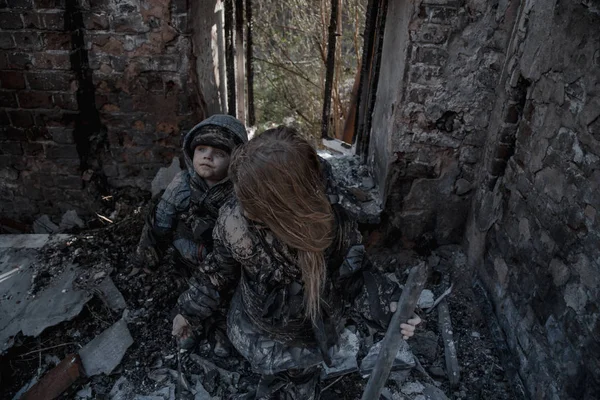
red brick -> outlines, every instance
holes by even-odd
[[[7,55],[7,63],[9,69],[17,69],[21,70],[26,69],[32,64],[31,58],[32,60],[31,54],[27,53],[11,53]]]
[[[31,141],[36,141],[40,140],[45,141],[49,140],[52,138],[50,134],[49,133],[47,128],[43,126],[35,126],[28,128],[25,130],[25,134],[28,140]]]
[[[445,43],[449,36],[449,28],[440,26],[439,25],[423,24],[415,31],[411,31],[411,39],[416,42],[439,44]]]
[[[33,6],[32,0],[7,0],[7,4],[9,8],[31,9]]]
[[[60,72],[45,72],[43,73],[26,73],[27,80],[31,89],[36,90],[68,91],[71,91],[71,82],[75,80],[72,74]]]
[[[71,50],[71,34],[64,32],[48,32],[43,34],[46,47],[45,50]]]
[[[14,108],[18,108],[18,104],[16,100],[15,93],[11,91],[0,91],[0,107]]]
[[[80,158],[76,148],[76,145],[72,144],[65,144],[63,145],[47,145],[45,149],[45,154],[48,159],[75,159]]]
[[[3,139],[12,140],[26,140],[26,135],[23,129],[14,127],[12,126],[0,126],[0,135]]]
[[[65,0],[34,0],[34,4],[36,9],[64,9],[65,7]]]
[[[57,143],[62,144],[74,144],[74,129],[68,129],[60,127],[51,127],[47,129],[51,135],[53,140]]]
[[[0,12],[0,25],[4,30],[19,29],[23,28],[23,24],[20,17],[20,14],[12,12]]]
[[[67,93],[62,93],[60,94],[54,94],[53,97],[54,105],[62,109],[69,110],[78,110],[78,106],[75,94]]]
[[[431,6],[427,8],[427,13],[429,18],[429,22],[443,24],[452,25],[452,19],[457,16],[457,8],[452,8]]]
[[[50,128],[53,127],[74,128],[77,119],[79,114],[76,112],[64,110],[50,110],[48,111],[37,111],[35,114],[35,123],[37,126],[41,126]]]
[[[53,107],[52,96],[50,93],[37,91],[24,91],[18,93],[19,104],[21,108],[42,108],[49,109]]]
[[[41,143],[35,142],[23,142],[22,145],[25,155],[30,156],[37,156],[41,154],[43,154],[43,146]]]
[[[188,9],[187,0],[172,0],[171,3],[172,10],[174,14],[181,13],[187,13]]]
[[[28,128],[33,126],[34,122],[32,113],[28,111],[22,110],[14,110],[12,111],[8,111],[12,124],[15,127],[24,128]]]
[[[83,23],[85,28],[91,30],[109,30],[109,21],[107,15],[102,13],[87,12],[83,14]]]
[[[4,89],[23,89],[26,87],[24,77],[22,72],[18,71],[0,71],[0,87]]]
[[[443,49],[435,47],[418,47],[415,53],[415,61],[429,65],[441,66],[445,63],[448,57],[447,52]]]
[[[66,70],[71,70],[71,65],[69,52],[65,51],[64,53],[35,53],[33,57],[33,63],[36,68],[43,69]]]
[[[22,13],[25,26],[26,29],[43,29],[43,21],[39,14],[35,12],[31,11],[33,12],[26,12]]]
[[[21,50],[43,50],[43,43],[40,36],[38,32],[14,32],[13,37],[15,41],[16,46]]]
[[[0,126],[5,126],[10,125],[10,120],[6,111],[7,110],[1,109],[0,110]]]
[[[11,49],[15,48],[15,43],[11,32],[0,32],[0,49]]]
[[[15,142],[11,141],[7,142],[3,141],[0,146],[0,154],[3,155],[23,155],[23,150],[21,146],[21,143],[17,141]]]
[[[39,15],[43,21],[44,29],[49,30],[56,30],[60,31],[65,30],[65,25],[64,12],[60,11],[61,12],[44,13]]]

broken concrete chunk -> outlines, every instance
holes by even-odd
[[[54,233],[59,231],[59,226],[55,224],[50,220],[49,216],[44,214],[33,222],[33,229],[35,234],[49,234]]]
[[[127,307],[126,301],[120,291],[119,291],[110,277],[106,277],[98,286],[102,300],[114,311],[121,311]]]
[[[210,394],[204,387],[200,381],[201,380],[197,380],[195,387],[195,395],[194,400],[213,400],[212,396]]]
[[[93,396],[92,388],[91,388],[90,384],[87,384],[83,389],[79,390],[76,394],[77,398],[84,399],[91,399]]]
[[[126,377],[121,377],[114,383],[113,387],[109,393],[109,400],[129,400],[133,392],[133,388],[131,384]]]
[[[392,365],[392,370],[412,369],[415,365],[414,357],[409,346],[405,340],[402,340],[399,349]],[[378,359],[382,344],[381,340],[371,347],[366,357],[362,361],[360,365],[360,372],[363,377],[367,377],[373,369]]]
[[[160,389],[154,392],[149,395],[140,395],[138,394],[133,397],[134,400],[176,400],[175,393],[175,386],[168,386]]]
[[[169,369],[167,368],[161,368],[152,371],[148,374],[148,378],[156,382],[162,382],[166,380],[169,376]]]
[[[427,362],[432,363],[437,358],[438,348],[438,335],[431,331],[419,332],[417,331],[413,338],[410,341],[410,347],[415,355],[423,357]]]
[[[71,268],[67,267],[63,273],[48,287],[41,292],[27,307],[25,314],[21,318],[21,330],[24,335],[33,336],[37,336],[45,329],[66,320],[70,320],[79,314],[84,306],[91,297],[87,292],[73,289],[73,283],[78,273],[77,269],[71,266]]]
[[[88,376],[93,376],[102,373],[109,375],[120,363],[126,351],[133,343],[133,339],[128,329],[125,321],[121,319],[90,342],[79,352],[83,363],[84,368]]]
[[[64,231],[72,229],[75,227],[84,228],[85,224],[79,217],[75,210],[69,210],[63,215],[59,226],[60,231]]]
[[[361,185],[362,189],[367,190],[369,190],[375,187],[375,183],[373,178],[369,176],[367,177],[363,177],[362,180]]]
[[[156,175],[151,183],[151,192],[153,197],[160,193],[161,191],[166,189],[175,176],[181,171],[179,159],[176,157],[174,157],[171,164],[168,168],[163,167],[159,169]]]
[[[424,385],[417,381],[418,382],[409,382],[404,384],[401,389],[401,392],[406,395],[419,394],[423,393],[424,389],[425,389]]]
[[[423,389],[423,394],[427,400],[448,400],[448,398],[444,392],[440,389],[432,385],[428,384],[426,384],[424,390]]]
[[[424,289],[421,294],[417,303],[417,307],[418,307],[422,309],[427,309],[432,307],[434,303],[434,295],[432,291],[427,289]]]
[[[340,335],[338,350],[331,356],[332,366],[331,368],[323,364],[323,369],[321,374],[321,378],[324,379],[332,378],[358,371],[357,355],[360,348],[359,337],[346,328]]]

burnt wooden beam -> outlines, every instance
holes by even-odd
[[[338,10],[338,0],[331,0],[331,14],[328,32],[328,44],[326,70],[325,84],[323,106],[322,124],[321,135],[324,139],[328,137],[331,102],[331,97],[335,64],[336,37],[338,16],[337,18]]]

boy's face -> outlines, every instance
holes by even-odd
[[[224,179],[227,175],[230,159],[230,154],[220,149],[205,145],[199,145],[194,149],[193,164],[195,172],[211,186]]]

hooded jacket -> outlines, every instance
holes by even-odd
[[[194,140],[201,132],[203,127],[214,126],[227,130],[239,145],[248,141],[245,126],[236,119],[228,115],[213,115],[195,126],[184,137],[182,148],[186,168],[177,174],[166,189],[157,205],[150,213],[143,230],[137,252],[147,263],[156,264],[168,246],[172,244],[178,252],[183,262],[191,266],[196,266],[202,259],[204,255],[212,250],[212,232],[218,215],[219,209],[231,196],[233,189],[231,181],[227,177],[211,187],[195,172],[193,165],[193,158],[194,150],[191,145]]]
[[[200,265],[196,276],[189,280],[190,288],[180,296],[178,302],[181,313],[195,321],[207,318],[219,309],[228,308],[228,335],[233,345],[251,364],[256,371],[265,374],[272,374],[292,368],[305,368],[327,359],[328,348],[336,343],[346,305],[356,298],[363,286],[362,271],[368,269],[365,255],[357,225],[338,203],[338,190],[327,163],[322,161],[326,192],[334,210],[336,238],[326,252],[327,276],[323,293],[321,317],[314,326],[305,314],[301,272],[294,261],[293,250],[276,238],[268,228],[245,217],[235,196],[221,208],[218,221],[213,231],[214,249]],[[226,301],[236,291],[231,302]]]

